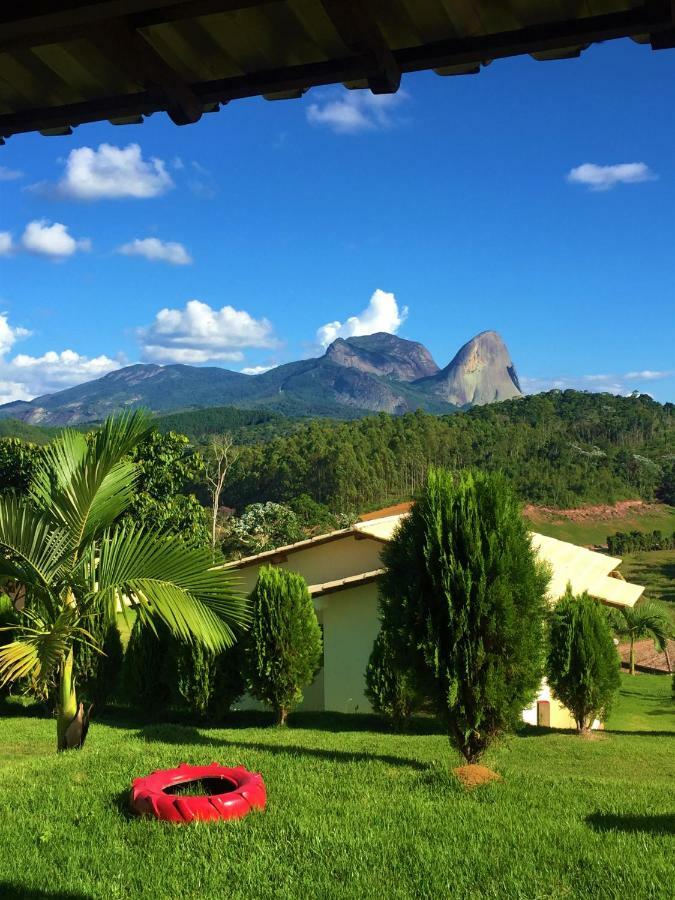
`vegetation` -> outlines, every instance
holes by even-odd
[[[0,582],[21,611],[22,622],[13,629],[14,640],[0,648],[0,681],[13,682],[29,677],[39,689],[57,684],[57,744],[59,751],[82,745],[87,732],[86,716],[81,702],[78,708],[74,670],[74,645],[78,642],[96,644],[88,629],[93,621],[114,624],[119,597],[127,597],[135,607],[142,625],[159,618],[180,638],[199,640],[214,651],[233,644],[233,629],[246,621],[246,602],[235,595],[226,571],[212,568],[211,553],[132,524],[117,524],[133,503],[138,466],[128,457],[148,433],[147,421],[140,412],[110,419],[90,438],[68,430],[41,455],[27,496],[0,496]]]
[[[365,692],[375,712],[387,717],[392,721],[395,730],[402,731],[406,729],[414,712],[421,708],[423,701],[412,674],[396,655],[394,642],[384,627],[375,639],[365,674],[366,687]]]
[[[94,639],[94,645],[84,641],[74,644],[74,680],[81,698],[85,703],[92,704],[100,711],[114,698],[120,685],[124,657],[120,633],[116,622],[110,622],[105,618],[91,617],[88,630]]]
[[[610,620],[613,629],[618,638],[629,641],[629,667],[630,675],[635,676],[635,642],[647,638],[652,639],[656,647],[663,652],[667,650],[667,643],[672,634],[672,626],[668,616],[661,607],[652,602],[639,602],[632,608],[623,608],[610,611]]]
[[[257,583],[251,595],[252,622],[248,642],[248,661],[247,670],[250,694],[273,708],[279,725],[286,725],[288,713],[302,700],[302,688],[311,683],[321,664],[322,650],[321,632],[306,583],[301,575],[271,566],[261,568]]]
[[[194,719],[216,721],[221,720],[229,713],[233,703],[241,697],[245,690],[245,639],[241,639],[232,647],[219,653],[213,653],[199,644],[178,643],[176,649],[176,687],[183,704]]]
[[[655,600],[670,603],[675,602],[675,550],[634,553],[625,555],[620,569],[626,579],[645,586],[645,596]]]
[[[609,509],[588,507],[582,510],[574,510],[567,512],[550,509],[530,508],[525,511],[532,528],[538,532],[583,546],[601,546],[606,544],[608,534],[611,530],[626,532],[637,530],[649,532],[656,530],[666,533],[675,530],[675,508],[661,504],[645,504],[644,506],[630,507],[626,509],[616,508]]]
[[[618,655],[614,645],[606,611],[599,602],[585,594],[576,596],[568,589],[566,595],[557,602],[551,614],[547,671],[547,679],[554,697],[567,707],[575,719],[578,733],[583,734],[590,732],[594,719],[605,721],[620,681]]]
[[[385,572],[382,578],[382,618],[387,631],[397,643],[396,656],[415,671],[426,696],[430,696],[447,727],[450,740],[470,764],[478,760],[498,735],[512,730],[520,720],[523,709],[531,703],[539,687],[543,669],[543,622],[548,573],[538,564],[515,497],[504,479],[496,475],[465,473],[455,476],[444,470],[431,470],[422,496],[383,552]]]
[[[361,511],[412,497],[422,485],[431,465],[457,469],[469,466],[504,473],[524,501],[566,508],[584,503],[606,503],[625,498],[653,499],[663,480],[675,437],[675,418],[672,404],[661,405],[647,396],[625,397],[567,391],[555,391],[439,417],[421,411],[398,417],[381,414],[351,422],[313,421],[289,435],[244,448],[225,485],[230,503],[238,508],[267,499],[286,504],[302,493],[336,511]]]
[[[251,555],[294,543],[305,536],[297,516],[291,509],[280,504],[268,502],[252,504],[244,510],[241,516],[228,519],[223,527],[222,546],[227,556],[232,557]]]
[[[384,733],[374,717],[295,713],[290,729],[267,728],[264,718],[237,712],[229,728],[199,728],[165,724],[143,725],[117,717],[100,724],[92,738],[96,752],[52,757],[50,720],[10,714],[0,718],[0,778],[4,795],[0,829],[0,893],[6,898],[53,897],[105,900],[227,896],[236,900],[310,897],[377,900],[383,896],[383,859],[387,874],[386,893],[397,900],[416,897],[533,898],[613,900],[617,897],[667,899],[672,892],[672,784],[675,773],[675,722],[668,678],[626,676],[606,732],[597,740],[579,744],[571,734],[530,728],[489,752],[486,760],[505,780],[466,792],[447,771],[447,739],[425,720],[413,720],[408,735]],[[131,779],[182,761],[209,765],[214,759],[262,772],[270,798],[266,811],[233,824],[168,829],[159,822],[129,818],[125,806]]]
[[[607,537],[607,547],[610,555],[621,555],[632,552],[639,551],[669,550],[675,548],[675,531],[671,534],[664,534],[658,529],[650,532],[633,531],[629,533],[618,532]]]

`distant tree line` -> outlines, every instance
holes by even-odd
[[[237,462],[231,469],[224,491],[230,505],[241,509],[251,503],[269,501],[286,504],[303,493],[334,512],[360,511],[410,498],[420,490],[432,465],[456,470],[468,467],[502,472],[523,501],[565,508],[584,503],[607,503],[626,498],[667,499],[672,470],[670,458],[675,440],[675,406],[660,404],[646,396],[624,397],[568,391],[555,391],[439,417],[420,411],[398,417],[381,414],[350,422],[315,420],[291,434],[242,448]]]
[[[620,555],[633,552],[642,551],[667,550],[675,549],[675,531],[671,534],[665,534],[660,530],[654,530],[650,532],[643,532],[635,530],[628,533],[618,532],[607,537],[607,545],[610,555]]]

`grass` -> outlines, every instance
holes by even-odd
[[[645,586],[645,598],[675,603],[675,550],[661,550],[659,551],[643,551],[624,555],[621,567],[621,571],[626,579]]]
[[[651,505],[645,512],[633,511],[619,518],[605,519],[600,518],[576,522],[563,517],[557,517],[552,512],[545,518],[538,518],[533,525],[535,530],[546,535],[584,546],[597,545],[605,545],[607,536],[619,532],[660,530],[665,533],[672,533],[675,529],[675,507],[664,505]]]
[[[667,675],[652,675],[639,673],[634,676],[622,672],[620,689],[617,703],[607,722],[608,729],[636,732],[665,731],[672,731],[675,738],[675,706],[672,693],[672,678]]]
[[[669,679],[650,676],[625,677],[611,730],[590,741],[568,733],[529,728],[494,750],[486,761],[505,778],[469,793],[460,788],[448,769],[457,764],[444,736],[423,720],[407,736],[386,733],[376,718],[315,714],[296,715],[288,729],[261,727],[260,719],[241,713],[230,728],[209,729],[171,724],[141,725],[115,718],[93,725],[85,751],[55,755],[53,721],[19,714],[0,719],[0,895],[4,898],[211,898],[371,898],[444,897],[472,898],[669,897],[672,886],[674,838],[675,721],[667,707]],[[196,764],[217,761],[263,772],[268,791],[268,809],[236,823],[179,827],[128,817],[125,798],[133,777],[184,761]]]

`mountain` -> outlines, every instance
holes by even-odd
[[[449,365],[441,371],[424,345],[386,333],[335,340],[321,357],[284,364],[259,375],[247,375],[218,367],[142,364],[129,366],[78,386],[27,401],[18,401],[0,406],[0,418],[11,417],[35,424],[62,425],[96,421],[117,410],[143,406],[158,413],[227,406],[245,409],[261,408],[295,416],[328,416],[353,419],[367,412],[383,411],[398,414],[420,408],[437,413],[522,395],[515,371],[505,345],[497,333],[489,331],[476,336],[460,350]]]
[[[463,345],[447,367],[418,383],[419,387],[439,397],[446,402],[459,406],[479,405],[521,397],[522,393],[515,368],[506,346],[498,333],[494,331],[483,331]]]

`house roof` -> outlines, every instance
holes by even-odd
[[[575,593],[586,592],[610,605],[632,607],[644,591],[643,587],[612,576],[613,571],[621,564],[621,559],[586,549],[573,544],[533,532],[531,538],[539,558],[549,564],[552,574],[549,586],[549,597],[554,598],[562,597],[569,583]],[[226,564],[225,568],[240,569],[266,562],[285,561],[291,554],[328,542],[348,538],[357,539],[371,539],[383,542],[389,541],[407,512],[355,523],[352,527],[331,532],[273,550],[251,556]],[[315,593],[326,593],[350,587],[364,579],[374,580],[380,571],[357,574],[321,585],[314,585]]]
[[[308,589],[311,596],[316,597],[342,590],[373,582],[384,572],[384,569],[378,569],[350,576],[320,584],[309,585]]]
[[[164,110],[176,124],[187,124],[233,100],[259,95],[271,100],[298,98],[310,87],[341,82],[348,87],[367,87],[377,94],[397,91],[402,73],[431,69],[441,75],[475,74],[492,60],[526,54],[541,60],[577,57],[590,43],[629,36],[656,49],[673,47],[675,35],[670,0],[513,0],[507,3],[490,0],[290,0],[24,0],[0,6],[0,138],[37,129],[44,134],[67,134],[77,124],[107,119],[115,124],[141,123],[147,115]]]

